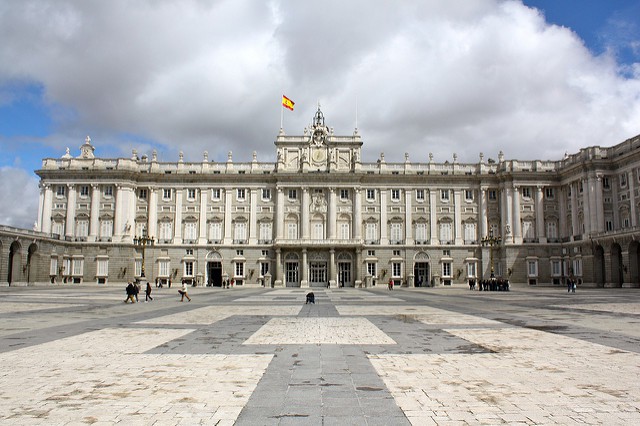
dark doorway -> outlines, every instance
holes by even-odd
[[[415,287],[427,286],[429,282],[429,262],[416,262],[414,268],[414,283]]]
[[[598,245],[595,249],[594,253],[595,259],[594,266],[594,270],[596,285],[598,287],[604,287],[605,281],[605,265],[604,250],[602,246]]]
[[[207,262],[207,286],[211,286],[220,287],[222,286],[222,262]]]

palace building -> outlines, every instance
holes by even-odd
[[[586,286],[640,286],[640,136],[608,148],[590,146],[556,161],[521,161],[505,159],[501,152],[495,161],[480,155],[476,163],[459,163],[456,156],[444,163],[412,161],[407,153],[402,163],[387,162],[382,153],[375,163],[361,162],[363,143],[357,129],[349,136],[336,136],[318,107],[311,126],[295,137],[280,131],[275,140],[276,162],[259,162],[255,153],[249,162],[235,162],[230,151],[226,162],[211,162],[206,151],[200,162],[185,162],[181,153],[177,162],[158,162],[157,155],[112,159],[98,158],[88,136],[77,157],[46,158],[37,174],[41,179],[38,217],[35,231],[0,229],[0,248],[3,260],[0,274],[11,282],[118,283],[143,276],[150,281],[187,280],[198,284],[220,286],[224,280],[233,280],[235,285],[304,287],[327,286],[366,287],[390,282],[403,286],[464,285],[470,280],[501,276],[518,285],[562,285],[569,276]]]

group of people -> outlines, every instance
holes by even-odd
[[[498,278],[493,277],[490,279],[481,280],[469,279],[469,286],[470,290],[475,290],[477,283],[479,291],[509,291],[510,284],[508,279]]]
[[[574,278],[571,278],[567,279],[567,292],[570,293],[574,293],[576,292],[577,282]]]
[[[126,294],[127,296],[124,303],[134,303],[139,302],[138,295],[140,291],[140,282],[128,282],[126,289]],[[181,289],[177,291],[181,296],[181,302],[183,302],[186,297],[190,303],[191,299],[188,293],[188,287],[185,279],[184,281],[183,279]],[[151,295],[152,289],[151,284],[147,281],[145,292],[145,303],[149,301],[154,301]]]

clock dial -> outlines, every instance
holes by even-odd
[[[317,149],[316,151],[315,149],[312,155],[314,161],[316,162],[320,162],[324,161],[326,157],[326,153],[325,151],[321,149]]]

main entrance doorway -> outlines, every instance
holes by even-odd
[[[309,286],[314,287],[326,287],[328,282],[328,271],[327,262],[317,261],[310,261],[309,264]]]
[[[429,262],[416,262],[414,268],[414,283],[415,287],[425,286],[429,285]]]
[[[339,279],[338,285],[342,287],[352,287],[353,285],[352,281],[351,266],[351,262],[338,262],[338,281]]]
[[[211,286],[222,287],[222,262],[213,261],[215,262],[209,261],[211,262],[207,262],[207,286]]]
[[[300,287],[299,278],[299,262],[287,261],[285,264],[285,277],[286,287]]]

